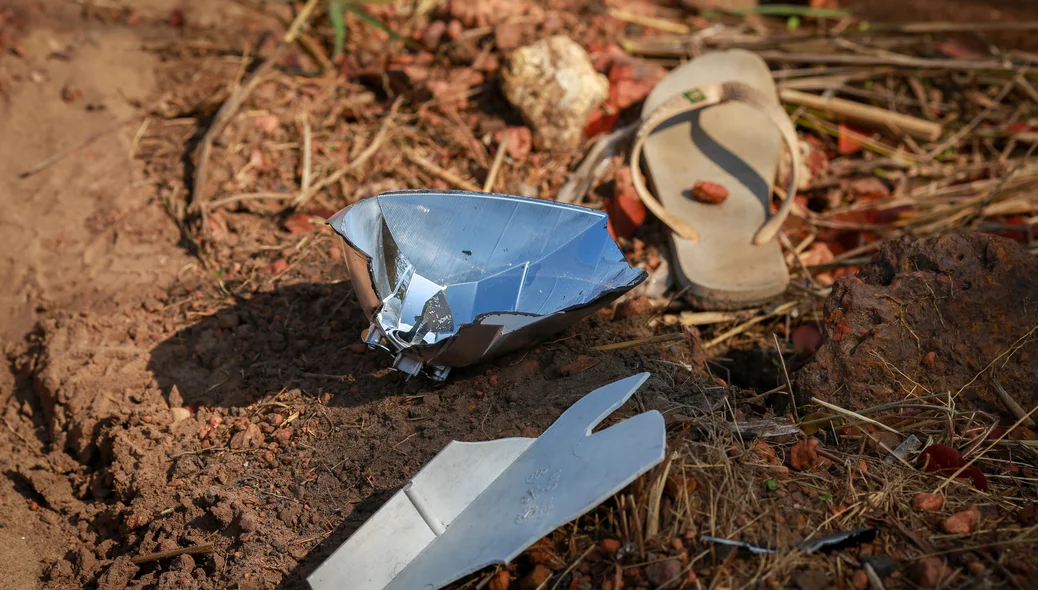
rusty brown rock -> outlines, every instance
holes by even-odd
[[[681,581],[679,577],[682,569],[682,564],[678,559],[671,558],[647,565],[644,570],[646,579],[652,584],[654,588],[665,589],[676,588],[680,585]]]
[[[622,545],[620,541],[615,539],[608,538],[600,541],[599,546],[604,552],[610,556],[615,555],[620,549]]]
[[[816,438],[812,437],[798,442],[794,444],[790,451],[790,466],[794,469],[800,471],[810,471],[819,467],[822,463],[817,451],[820,441]]]
[[[488,585],[489,590],[509,590],[511,578],[508,570],[501,570],[494,575]]]
[[[691,190],[693,198],[703,203],[712,204],[718,204],[722,203],[728,198],[729,194],[728,189],[719,183],[699,180],[695,183]]]
[[[944,501],[943,496],[926,492],[918,492],[913,499],[912,504],[913,509],[920,511],[935,511],[939,510],[943,507]]]
[[[921,560],[915,564],[911,571],[911,576],[917,585],[923,588],[936,588],[950,576],[954,573],[954,570],[938,557],[929,557]]]
[[[945,519],[941,524],[942,528],[946,533],[953,534],[967,534],[973,532],[981,516],[979,511],[974,508],[959,512]]]
[[[871,262],[863,266],[858,276],[845,276],[836,281],[824,307],[824,340],[813,361],[796,374],[797,398],[806,403],[812,395],[851,409],[860,409],[903,398],[903,388],[891,375],[894,369],[932,391],[963,391],[959,399],[969,400],[976,408],[1012,417],[983,371],[1038,323],[1038,306],[1033,305],[1038,288],[1038,259],[1010,240],[984,233],[945,235],[923,239],[907,237],[885,244]],[[1038,345],[1025,345],[999,364],[999,383],[1024,409],[1038,405],[1038,390],[1030,386],[1038,379]]]

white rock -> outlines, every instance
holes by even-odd
[[[503,92],[508,100],[517,108],[534,131],[534,146],[540,150],[569,150],[579,147],[588,117],[608,96],[609,85],[606,77],[595,71],[588,55],[580,45],[563,35],[557,35],[515,50],[509,57],[508,64],[502,73]]]
[[[178,422],[191,417],[191,413],[188,409],[181,407],[174,407],[169,411],[171,411],[172,419],[174,423]]]

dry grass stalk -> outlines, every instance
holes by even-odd
[[[406,158],[429,174],[451,184],[460,189],[472,192],[481,192],[480,187],[433,163],[413,150],[409,149],[404,152]]]
[[[818,96],[787,88],[780,90],[780,98],[787,103],[816,109],[859,122],[888,129],[896,134],[905,134],[929,141],[937,140],[942,131],[942,125],[903,114],[843,99]]]

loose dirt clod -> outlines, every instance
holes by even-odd
[[[1015,418],[989,383],[987,374],[997,362],[999,383],[1020,406],[1030,409],[1038,405],[1035,389],[1024,384],[1038,382],[1038,365],[1032,336],[1038,324],[1038,308],[1031,303],[1038,288],[1038,259],[1010,240],[985,234],[951,234],[927,239],[904,238],[884,245],[873,261],[863,267],[858,277],[839,278],[825,304],[824,340],[814,361],[801,370],[795,379],[800,400],[817,396],[854,410],[900,399],[908,391],[950,392],[958,398],[972,402],[978,409]],[[892,374],[900,377],[895,383],[889,378]]]

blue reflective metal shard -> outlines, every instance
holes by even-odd
[[[464,366],[529,345],[560,331],[612,301],[645,280],[646,273],[629,265],[606,229],[607,216],[600,211],[548,201],[487,193],[417,190],[388,192],[359,202],[340,211],[327,222],[348,244],[347,261],[356,295],[371,323],[366,339],[369,346],[391,352],[394,368],[415,376],[424,370],[432,379],[443,379],[452,367]]]

